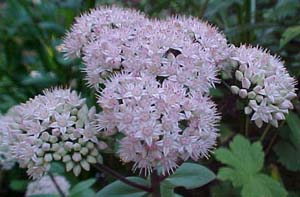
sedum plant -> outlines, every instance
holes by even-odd
[[[232,93],[239,96],[244,103],[243,110],[259,128],[263,126],[263,122],[268,124],[261,138],[261,142],[271,125],[278,127],[278,121],[283,120],[293,105],[291,101],[296,95],[295,80],[287,73],[282,62],[259,47],[244,46],[236,47],[228,43],[224,35],[211,25],[192,17],[174,16],[161,20],[147,18],[144,14],[134,10],[112,6],[96,8],[76,18],[74,23],[65,36],[62,44],[57,49],[64,53],[66,60],[81,59],[84,65],[83,71],[85,75],[86,85],[91,88],[92,93],[97,92],[97,106],[89,108],[85,99],[69,88],[55,88],[46,90],[41,94],[15,107],[13,113],[5,115],[0,121],[1,141],[0,147],[8,151],[4,155],[1,151],[1,165],[11,160],[18,162],[19,166],[27,169],[27,174],[36,181],[29,184],[26,196],[44,193],[48,189],[54,194],[76,196],[80,193],[101,196],[175,196],[174,188],[180,186],[190,189],[201,187],[215,179],[214,173],[196,162],[200,159],[209,158],[217,144],[221,115],[217,110],[217,106],[211,99],[211,89],[221,82],[226,84]],[[288,195],[280,183],[262,172],[264,157],[261,144],[257,142],[251,144],[245,137],[237,136],[230,145],[230,150],[224,148],[216,150],[216,159],[229,167],[224,167],[219,170],[218,179],[231,181],[234,187],[242,188],[241,196],[270,196],[276,193],[280,196]],[[69,184],[64,180],[54,176],[51,169],[56,162],[60,162],[66,171],[72,171],[75,176],[79,176],[82,171],[91,171],[92,166],[95,170],[114,176],[118,180],[105,186],[96,193],[90,188],[96,180],[89,180],[79,183],[69,192]],[[135,176],[125,177],[104,164],[102,153],[115,153],[122,163],[131,165],[133,173],[139,172],[139,177]],[[220,77],[220,73],[227,73],[230,78],[228,83]],[[248,193],[255,187],[261,189],[252,195]],[[51,181],[53,188],[44,189]]]

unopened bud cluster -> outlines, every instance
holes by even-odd
[[[296,96],[295,91],[295,81],[287,72],[282,62],[262,49],[252,47],[242,46],[235,49],[232,60],[238,61],[234,70],[234,77],[237,83],[231,86],[231,91],[235,94],[239,95],[242,99],[246,99],[248,103],[244,110],[245,114],[251,115],[251,121],[252,119],[259,128],[265,123],[269,123],[278,128],[278,121],[285,119],[285,114],[287,114],[289,109],[293,108],[291,101]]]
[[[64,163],[67,171],[72,171],[77,177],[83,168],[85,170],[90,170],[90,164],[103,161],[99,151],[106,148],[106,144],[98,139],[96,132],[92,125],[95,113],[95,108],[88,109],[85,103],[85,100],[80,98],[76,92],[69,89],[55,89],[45,91],[43,95],[39,95],[24,104],[17,107],[18,116],[14,119],[18,125],[19,129],[16,133],[17,141],[13,144],[12,149],[21,167],[28,168],[27,173],[35,179],[44,175],[49,169],[52,161],[60,161]]]
[[[28,184],[25,196],[28,197],[36,195],[38,196],[49,195],[60,195],[60,194],[57,188],[49,176],[42,176],[41,179],[33,181]],[[65,196],[68,196],[69,192],[70,186],[69,182],[62,176],[54,176],[54,179]]]

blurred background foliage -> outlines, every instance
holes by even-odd
[[[109,4],[116,4],[128,7],[133,7],[145,12],[152,17],[163,17],[181,14],[201,18],[218,27],[226,36],[229,42],[237,45],[241,43],[261,46],[269,49],[272,54],[278,54],[285,61],[290,74],[300,81],[300,0],[183,0],[39,0],[0,0],[0,113],[4,113],[12,106],[25,101],[29,98],[52,86],[69,86],[80,91],[84,97],[87,97],[90,104],[95,102],[94,92],[85,86],[84,76],[81,72],[82,64],[78,61],[67,61],[59,51],[59,46],[66,30],[70,27],[76,16],[85,11],[98,5]],[[289,191],[291,196],[298,196],[300,189],[300,140],[299,97],[295,101],[296,110],[287,118],[287,123],[280,127],[280,132],[268,135],[264,145],[266,165],[264,170],[270,173],[272,177],[283,182],[285,187]],[[239,104],[234,97],[229,94],[221,84],[217,89],[212,91],[213,96],[223,116],[221,127],[220,145],[225,147],[235,134],[243,131],[244,117],[240,111]],[[227,182],[214,182],[204,188],[205,194],[209,193],[213,196],[234,196],[238,192]],[[10,190],[23,191],[26,183],[17,181],[21,178],[26,176],[17,172],[9,173],[11,187],[4,189],[6,194]],[[216,173],[221,164],[211,160],[207,164]],[[250,125],[251,132],[249,136],[250,141],[258,139],[255,127]],[[183,191],[186,196],[197,195],[197,191]],[[183,189],[179,187],[179,194]],[[295,134],[289,137],[288,133]],[[6,187],[2,185],[1,190]]]

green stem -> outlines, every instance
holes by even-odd
[[[245,136],[248,137],[249,125],[249,116],[246,116],[245,127]]]
[[[58,191],[61,197],[66,197],[66,196],[63,191],[62,191],[60,187],[56,181],[53,174],[50,172],[48,172],[48,174],[53,183]]]
[[[152,193],[152,197],[161,197],[160,188],[160,178],[158,174],[157,170],[153,170],[152,174],[151,175],[151,183]]]
[[[262,142],[266,135],[270,129],[271,128],[271,124],[268,124],[263,133],[259,140],[260,141]]]

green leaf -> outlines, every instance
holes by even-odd
[[[266,175],[260,172],[262,170],[264,161],[264,153],[260,142],[256,142],[252,144],[245,138],[243,136],[237,135],[229,145],[230,149],[220,148],[215,151],[216,159],[227,166],[220,168],[218,174],[218,178],[224,181],[228,180],[232,182],[233,186],[239,188],[243,188],[241,193],[243,197],[247,197],[262,196],[267,197],[276,196],[280,197],[283,196],[287,196],[287,192],[285,190],[277,181]]]
[[[193,163],[185,163],[179,167],[175,172],[174,174],[164,180],[163,183],[174,187],[182,186],[186,188],[187,189],[192,189],[200,187],[206,184],[215,179],[215,174],[211,171],[205,167],[201,165]]]
[[[290,142],[286,140],[281,139],[273,148],[275,152],[278,157],[278,161],[283,165],[289,170],[294,171],[300,171],[300,157],[296,155],[300,155],[300,146],[292,146],[294,145]]]
[[[25,191],[27,187],[27,185],[29,181],[27,180],[12,180],[10,183],[9,187],[13,190],[16,191]]]
[[[290,138],[292,141],[294,145],[300,145],[300,119],[295,113],[291,112],[290,112],[286,118],[286,120],[291,131],[291,135]]]
[[[116,181],[106,186],[95,195],[98,197],[139,197],[144,196],[148,193],[128,185],[120,181]],[[147,181],[146,180],[139,177],[125,177],[131,181],[138,182],[136,183],[142,184],[146,186],[147,185]]]
[[[281,40],[280,41],[280,48],[282,48],[284,46],[290,41],[300,35],[300,26],[294,26],[292,27],[288,27],[290,28],[286,29],[282,36]]]
[[[69,197],[95,197],[96,195],[95,191],[93,189],[89,188],[88,189],[82,190],[82,191],[75,194]]]
[[[263,174],[259,174],[249,181],[249,183],[245,184],[245,185],[242,190],[242,196],[247,197],[255,197],[259,196],[270,197],[276,196],[280,197],[283,196],[287,196],[287,192],[283,189],[277,181],[268,176]]]
[[[70,196],[76,195],[77,194],[91,187],[96,181],[97,180],[93,178],[91,179],[87,179],[89,180],[82,181],[75,185],[70,191]]]
[[[288,116],[286,118],[287,123],[289,128],[287,128],[280,133],[281,137],[282,137],[276,144],[273,149],[276,154],[278,157],[278,161],[288,169],[288,170],[293,171],[300,171],[300,157],[294,155],[300,155],[300,118],[295,113],[291,112],[290,112]]]
[[[52,194],[39,194],[35,195],[31,195],[28,197],[60,197],[60,195]]]
[[[51,165],[50,172],[59,174],[63,174],[65,173],[65,169],[63,165],[61,163],[57,162],[52,162]]]

